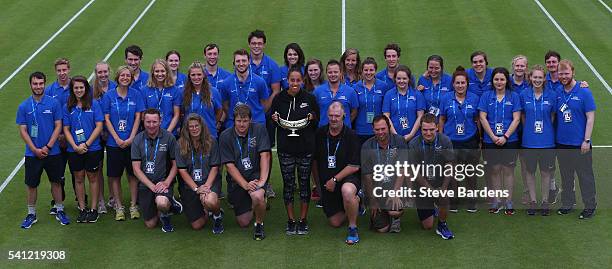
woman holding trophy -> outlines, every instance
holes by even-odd
[[[283,196],[288,216],[286,234],[291,235],[298,234],[303,235],[308,233],[307,215],[310,198],[310,188],[311,162],[314,145],[314,134],[318,125],[317,121],[319,113],[315,97],[303,89],[303,76],[298,66],[289,68],[287,81],[289,86],[287,90],[279,93],[273,100],[271,108],[272,120],[282,128],[277,128],[277,149],[279,162],[284,183]],[[298,175],[300,202],[300,215],[297,223],[293,207],[296,169]]]

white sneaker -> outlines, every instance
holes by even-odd
[[[392,221],[389,230],[390,233],[399,233],[401,230],[401,225],[400,218],[391,218]]]

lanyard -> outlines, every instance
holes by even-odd
[[[191,153],[192,157],[191,155],[192,165],[192,170],[195,170],[196,165],[194,155],[193,149]],[[203,169],[204,162],[203,161],[203,153],[204,152],[200,153],[200,167],[198,168]]]
[[[156,141],[155,149],[154,154],[153,160],[151,161],[155,162],[156,161],[156,157],[157,155],[159,142],[160,138],[158,137]],[[148,143],[147,143],[149,139],[147,138],[145,138],[145,160],[148,161],[149,161],[148,154]]]
[[[331,84],[328,82],[327,81],[328,85],[328,86],[330,97],[333,103],[334,99],[335,101],[335,96],[337,96],[341,89],[341,84],[338,85],[338,90],[335,95],[332,92]]]
[[[386,157],[386,160],[384,164],[388,164],[389,163],[390,149],[390,140],[387,145],[385,157]],[[377,152],[377,159],[379,164],[381,163],[380,148],[377,142],[376,146]]]
[[[82,108],[76,107],[74,108],[79,110],[79,112],[77,118],[78,123],[81,129],[83,129],[82,123],[81,120],[82,112],[83,112]]]
[[[436,159],[435,150],[438,146],[438,136],[439,135],[435,134],[435,138],[433,146],[434,146],[434,151],[433,156],[434,154],[434,160],[433,160],[435,163]],[[425,148],[425,140],[426,139],[422,138],[422,147],[424,156],[424,158],[426,153]],[[429,148],[431,148],[430,146]]]
[[[535,94],[535,90],[533,93],[533,103],[534,107],[535,121],[539,121],[538,120],[537,114],[538,116],[537,110]],[[544,92],[542,92],[540,106],[540,110],[542,114],[542,119],[544,116],[544,109],[543,105],[544,101]]]
[[[116,107],[118,115],[119,120],[123,120],[122,119],[120,111],[119,102],[120,102],[120,98],[121,97],[117,96],[116,103]],[[127,101],[126,104],[126,114],[125,119],[127,122],[127,119],[129,115],[129,97],[126,96]]]
[[[219,74],[219,70],[217,67],[217,71],[215,75],[210,74],[208,70],[205,68],[204,68],[207,75],[207,76],[211,76],[214,80],[215,82],[215,86],[213,87],[217,88],[218,84]]]
[[[369,110],[368,109],[368,90],[364,81],[362,81],[362,82],[364,89],[365,95],[366,111],[369,112],[374,112],[374,106],[375,92],[374,92],[376,88],[375,81],[374,83],[371,90],[372,91],[371,108],[373,109]]]
[[[464,115],[463,122],[464,125],[467,119],[467,95],[464,101],[465,109],[463,112],[461,108],[462,106],[455,97],[453,100],[453,106],[452,104],[454,118],[456,123],[457,123],[457,118],[456,107],[458,107],[459,111]],[[458,104],[460,105],[457,105]]]
[[[400,97],[399,88],[397,91],[397,103],[398,115],[400,116],[402,115],[400,107]],[[408,113],[408,102],[410,89],[407,89],[406,96],[405,109],[406,107],[406,116]]]
[[[572,92],[571,90],[570,94],[566,99],[565,97],[565,101],[564,104],[567,105],[568,105],[569,100],[573,97],[574,92],[572,88]],[[564,91],[564,95],[565,95],[565,91],[563,90]]]
[[[161,96],[160,97],[159,90],[156,89],[157,93],[158,100],[158,104],[157,108],[161,111],[161,106],[163,99],[163,97],[165,93],[165,88],[163,88],[161,92]],[[128,104],[129,106],[129,103]]]
[[[239,103],[247,103],[249,99],[250,91],[252,83],[252,72],[249,72],[249,85],[247,89],[247,91],[246,98],[244,102],[241,101],[240,96],[241,96],[240,89],[238,86],[237,81],[237,75],[234,76],[234,81],[237,97]]]
[[[329,137],[327,137],[327,141],[326,146],[327,144],[327,150],[328,156],[333,156],[335,157],[338,151],[339,146],[341,142],[341,138],[340,141],[339,139],[336,145],[335,150],[333,155],[330,154],[329,145]]]
[[[202,102],[201,98],[199,94],[192,93],[191,110],[192,114],[193,112],[197,113],[201,113],[203,109]],[[196,96],[200,99],[199,102],[199,109],[197,112],[196,109],[194,107],[194,101]]]
[[[247,142],[246,140],[247,148],[247,157],[249,157],[250,151],[250,141],[251,139],[250,134],[247,130]],[[236,137],[236,141],[238,146],[239,152],[240,150],[240,159],[243,159],[243,153],[240,141],[238,137]]]
[[[32,109],[33,121],[33,125],[38,125],[37,120],[36,114],[37,110],[38,103],[35,104],[33,96],[31,102]],[[41,97],[41,101],[42,103],[42,99]],[[43,97],[44,99],[44,96]]]
[[[431,96],[431,105],[436,106],[436,108],[439,104],[440,94],[441,90],[440,88],[441,84],[441,80],[440,83],[438,85],[438,89],[436,98],[435,100],[434,98],[434,92],[435,86],[432,80],[432,85]],[[434,99],[435,101],[434,103]]]
[[[503,122],[505,115],[505,103],[506,95],[504,95],[504,99],[503,97],[501,104],[502,102],[502,114],[501,121],[503,124]],[[497,106],[498,104],[497,97],[495,94],[495,122],[497,123],[501,123],[497,120],[498,118],[497,116],[498,112]]]
[[[251,68],[255,71],[253,72],[257,72],[257,69],[260,67],[261,67],[261,69],[258,73],[257,75],[263,78],[266,82],[267,84],[267,80],[263,75],[265,71],[265,65],[264,61],[265,59],[265,55],[262,56],[262,59],[260,63],[259,67],[252,61],[252,54],[250,58],[251,60],[250,65],[253,65],[254,68]]]

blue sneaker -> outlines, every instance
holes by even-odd
[[[360,216],[364,216],[366,213],[364,193],[362,189],[360,189],[357,194],[357,195],[360,199],[359,203],[359,207],[358,212]]]
[[[35,214],[28,214],[24,220],[21,225],[21,228],[25,229],[29,229],[31,226],[37,222],[37,218]]]
[[[220,217],[216,219],[214,218],[214,214],[211,214],[211,218],[213,219],[213,225],[212,230],[213,234],[222,234],[224,231],[223,221],[224,213],[224,212],[221,208],[220,213]]]
[[[356,227],[349,227],[348,230],[348,235],[345,241],[347,243],[345,244],[351,245],[359,243],[360,239],[358,233],[358,228]]]
[[[178,202],[174,196],[173,196],[171,200],[171,209],[170,211],[174,214],[181,214],[183,210],[183,206],[179,201]]]
[[[170,216],[160,216],[160,220],[162,224],[161,230],[165,233],[172,232],[174,231],[174,229],[172,225],[170,220]]]
[[[446,223],[447,222],[439,222],[436,231],[436,233],[442,237],[443,239],[448,240],[454,238],[454,234],[449,229]]]
[[[63,210],[58,210],[56,215],[55,218],[59,221],[61,225],[66,225],[70,224],[70,220],[69,218]]]

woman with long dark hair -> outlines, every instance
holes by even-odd
[[[298,67],[301,73],[304,74],[305,57],[304,53],[299,44],[295,43],[289,43],[285,48],[283,56],[284,56],[284,61],[285,65],[280,68],[281,76],[281,87],[284,91],[289,88],[288,81],[288,70],[295,66]]]

